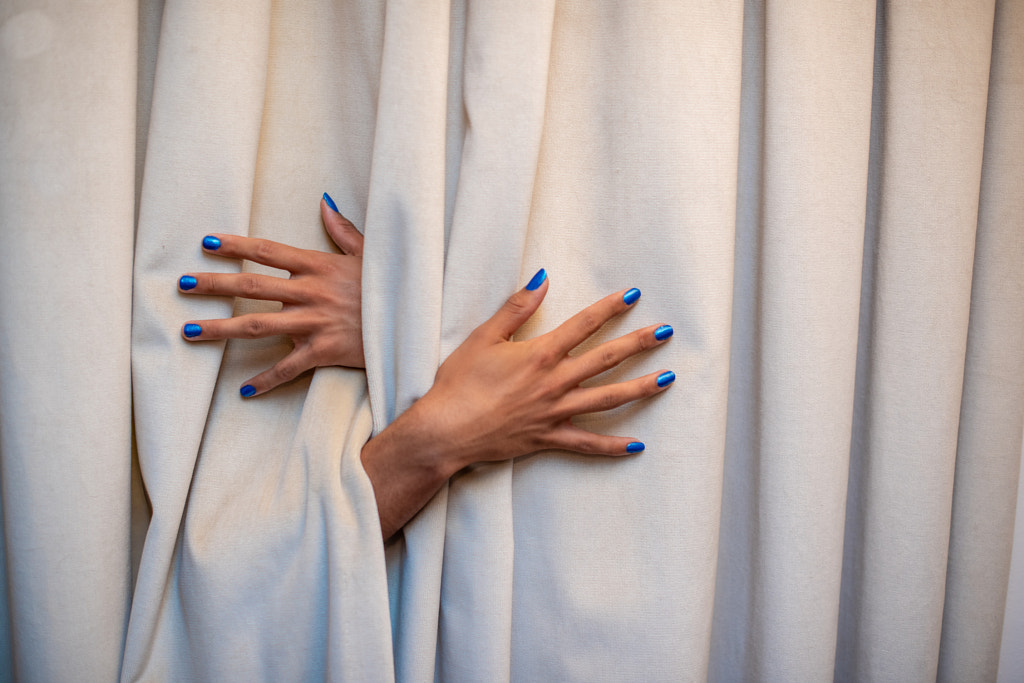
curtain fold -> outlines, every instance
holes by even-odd
[[[965,352],[967,337],[991,47],[993,3],[968,9],[951,6],[910,7],[894,4],[885,6],[879,24],[881,113],[877,134],[878,192],[868,217],[875,256],[863,309],[861,406],[851,458],[852,495],[848,497],[844,583],[837,672],[838,677],[880,679],[935,676],[938,665]],[[903,654],[900,658],[886,657],[894,648]]]
[[[79,3],[11,0],[0,12],[0,680],[494,680],[1014,681],[1020,677],[1022,554],[1013,552],[1024,422],[1024,2],[1009,0],[970,3],[679,1],[636,4],[571,0],[413,2],[113,0]],[[650,323],[673,324],[672,341],[598,378],[608,383],[667,368],[679,377],[669,392],[576,423],[646,442],[644,454],[611,460],[556,451],[460,471],[386,548],[359,448],[430,388],[438,364],[542,266],[551,277],[546,302],[515,338],[538,336],[607,293],[638,286],[643,298],[578,351]],[[229,232],[330,251],[315,205],[324,190],[365,234],[363,309],[367,372],[327,367],[251,400],[237,389],[291,349],[286,338],[189,343],[179,337],[184,321],[275,310],[277,303],[181,295],[177,277],[203,271],[286,274],[202,252],[203,235]]]
[[[0,678],[33,681],[117,678],[130,597],[129,539],[131,444],[131,396],[130,353],[136,81],[136,8],[131,2],[108,2],[96,7],[56,2],[0,4],[0,488],[3,528],[4,613],[0,634]]]
[[[715,612],[715,680],[827,680],[833,673],[856,361],[871,112],[875,3],[861,2],[841,6],[747,3],[745,18],[743,123],[740,161],[728,441]],[[840,51],[844,60],[822,60],[821,54]]]
[[[1020,306],[1024,285],[1024,193],[1017,191],[1024,168],[1024,14],[1024,3],[997,2],[995,7],[984,138],[968,330],[952,502],[949,550],[938,675],[940,680],[957,681],[975,676],[992,680],[998,673],[1011,681],[1013,669],[998,666],[1014,534],[1014,517],[1021,460],[1017,455],[1021,438],[1017,424],[1024,413],[1024,307]],[[1012,629],[1003,646],[1010,653],[1017,649]]]

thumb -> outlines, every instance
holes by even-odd
[[[334,242],[345,254],[357,256],[361,256],[363,251],[363,236],[348,219],[341,215],[333,201],[328,194],[324,193],[320,207],[324,226]]]
[[[547,274],[543,267],[534,276],[526,286],[515,293],[506,301],[494,316],[480,327],[486,329],[489,334],[507,341],[533,314],[538,308],[545,297],[548,287]]]

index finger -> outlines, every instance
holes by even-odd
[[[315,252],[312,252],[269,240],[226,234],[209,234],[202,239],[202,249],[208,253],[231,258],[240,258],[264,265],[295,273],[309,272],[315,270]]]
[[[558,353],[565,354],[580,344],[598,330],[614,316],[630,308],[640,298],[640,290],[632,288],[608,296],[582,310],[554,330],[545,335],[550,339]]]

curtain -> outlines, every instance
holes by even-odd
[[[1024,398],[1024,2],[599,1],[449,2],[7,0],[0,5],[0,574],[0,677],[4,680],[515,680],[1014,681],[1024,676],[1024,523],[1017,523]],[[674,325],[673,341],[602,376],[612,382],[667,367],[680,379],[656,398],[577,421],[590,430],[639,437],[648,450],[619,460],[550,452],[462,471],[385,547],[358,449],[430,388],[437,364],[541,266],[551,275],[546,302],[516,338],[539,335],[603,295],[635,285],[644,293],[634,310],[608,325],[583,348],[651,323]],[[284,338],[188,344],[178,334],[183,321],[274,309],[274,303],[181,296],[176,281],[183,272],[282,272],[202,254],[200,239],[217,231],[330,250],[316,205],[325,190],[365,234],[363,313],[367,371],[327,367],[258,398],[241,400],[237,387],[289,351]]]

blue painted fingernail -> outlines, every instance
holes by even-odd
[[[673,328],[669,325],[662,325],[655,330],[654,335],[657,340],[661,341],[666,339],[672,336],[674,332]]]
[[[645,450],[645,444],[641,442],[632,442],[627,445],[626,449],[628,453],[636,453],[641,452]]]
[[[202,333],[202,329],[200,325],[190,323],[185,325],[183,329],[184,335],[189,338],[196,337]]]
[[[219,238],[209,235],[204,237],[202,241],[203,248],[210,250],[217,250],[221,245],[221,241]]]
[[[324,192],[323,197],[324,200],[331,209],[336,213],[340,213],[335,203],[328,193]]]
[[[251,385],[248,384],[241,387],[240,392],[241,396],[247,398],[252,396],[256,393],[256,389]]]
[[[525,289],[529,291],[533,291],[539,288],[546,279],[547,278],[547,274],[544,268],[541,268],[533,277],[526,286]]]
[[[623,297],[623,301],[628,305],[632,305],[634,303],[639,299],[641,295],[641,291],[636,288],[632,288],[625,293]]]
[[[676,377],[674,372],[670,371],[666,371],[658,376],[656,381],[658,387],[664,387],[670,384],[675,381]]]
[[[195,277],[186,275],[179,278],[179,288],[182,290],[190,290],[196,287],[197,281]]]

